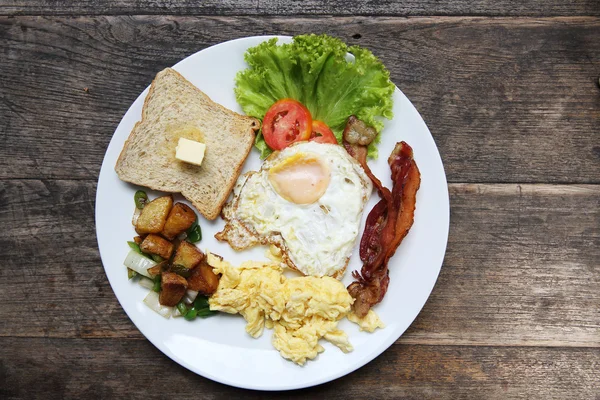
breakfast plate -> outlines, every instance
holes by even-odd
[[[117,159],[129,134],[140,117],[148,88],[133,103],[119,124],[107,149],[100,173],[96,201],[96,228],[101,258],[109,281],[123,309],[145,337],[171,359],[201,376],[236,387],[261,390],[285,390],[309,387],[336,379],[361,367],[382,353],[402,335],[419,313],[433,289],[443,261],[449,231],[449,200],[446,179],[441,159],[434,141],[422,118],[405,95],[397,87],[394,94],[393,120],[386,121],[379,146],[379,158],[368,163],[386,187],[392,187],[387,157],[398,141],[407,141],[412,148],[421,173],[421,186],[418,192],[414,225],[390,262],[390,284],[385,299],[373,309],[387,326],[372,333],[361,332],[357,326],[344,319],[338,326],[347,333],[354,350],[346,355],[330,343],[323,343],[325,351],[301,367],[283,358],[270,344],[271,330],[266,329],[261,338],[254,339],[245,332],[245,320],[239,316],[220,313],[214,317],[189,321],[179,318],[167,320],[142,304],[148,290],[129,281],[123,262],[129,250],[127,243],[135,234],[131,221],[133,210],[133,194],[140,188],[119,180],[114,170]],[[245,68],[244,51],[272,37],[261,36],[238,39],[216,45],[194,54],[172,67],[219,104],[237,112],[242,112],[234,96],[234,78],[237,72]],[[217,241],[213,236],[223,228],[223,220],[208,221],[200,217],[203,239],[197,246],[222,256],[234,265],[250,260],[265,260],[265,248],[258,247],[240,252],[233,251],[227,243]],[[352,282],[351,272],[361,268],[357,244],[342,282],[346,285]],[[261,163],[258,152],[254,148],[245,163],[243,172],[260,169]],[[362,218],[361,233],[368,213],[380,198],[373,192]],[[151,199],[161,194],[148,191]],[[283,41],[290,41],[290,37],[279,37]],[[184,201],[179,195],[175,200]]]

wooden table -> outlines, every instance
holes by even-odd
[[[316,398],[481,398],[600,399],[600,46],[600,4],[595,0],[368,1],[240,1],[98,0],[92,1],[0,0],[0,398],[233,398],[263,398],[267,394],[236,389],[204,379],[171,361],[145,339],[125,315],[109,285],[99,258],[94,226],[94,201],[99,170],[107,144],[125,111],[158,71],[201,49],[237,37],[267,34],[327,33],[369,48],[390,68],[392,79],[411,100],[427,123],[440,150],[448,178],[451,201],[451,227],[446,258],[433,294],[410,329],[381,356],[357,371],[334,382],[301,391],[279,393],[279,397]]]

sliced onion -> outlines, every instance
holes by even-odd
[[[177,307],[173,307],[174,309],[172,316],[172,317],[177,318],[177,317],[181,317],[183,316]]]
[[[132,219],[132,225],[136,227],[137,221],[141,213],[141,209],[138,209],[136,206]]]
[[[194,291],[190,289],[188,289],[185,294],[183,299],[186,304],[192,304],[196,297],[197,297],[198,293],[197,291]]]
[[[162,316],[168,319],[173,313],[175,307],[164,306],[160,304],[159,299],[159,294],[151,290],[143,301],[148,307]]]
[[[154,261],[132,250],[130,250],[124,262],[125,266],[148,278],[152,278],[147,270],[157,264]]]
[[[154,281],[151,279],[141,276],[138,282],[141,286],[147,289],[152,290],[154,286]]]

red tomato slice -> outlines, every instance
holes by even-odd
[[[278,101],[269,108],[263,120],[262,132],[266,142],[269,147],[275,150],[280,150],[295,142],[308,140],[312,131],[312,118],[308,109],[298,101],[291,99],[283,99]]]
[[[312,141],[320,143],[325,143],[338,144],[337,140],[335,136],[329,127],[322,121],[315,120],[312,124],[312,132],[309,141]]]

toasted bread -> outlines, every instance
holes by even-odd
[[[160,191],[175,193],[180,193],[193,204],[203,216],[210,220],[217,218],[231,190],[254,143],[255,133],[260,128],[260,122],[256,119],[238,114],[214,102],[205,94],[173,69],[168,68],[158,73],[151,86],[143,106],[142,119],[136,124],[127,140],[114,168],[121,180]],[[201,167],[185,163],[175,158],[175,150],[180,137],[205,143],[206,151]]]

